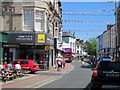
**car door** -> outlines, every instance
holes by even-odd
[[[20,61],[21,68],[22,67],[28,67],[28,61]]]

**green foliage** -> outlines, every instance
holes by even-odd
[[[85,42],[84,46],[84,50],[90,55],[96,55],[96,49],[97,43],[96,38],[90,38],[89,40]]]

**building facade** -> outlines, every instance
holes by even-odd
[[[45,66],[41,67],[43,65],[47,65],[48,68],[54,65],[55,60],[54,53],[55,55],[54,38],[59,34],[60,30],[59,31],[61,20],[61,10],[60,8],[61,4],[59,0],[57,0],[55,3],[54,0],[46,0],[48,1],[43,1],[25,2],[8,2],[10,3],[3,2],[3,31],[7,32],[8,34],[8,43],[2,45],[5,50],[4,51],[4,57],[3,59],[8,62],[14,59],[18,58],[25,59],[29,59],[36,60],[40,66],[40,68],[43,68]],[[55,29],[56,27],[57,29],[57,30]],[[9,20],[9,24],[8,22]]]
[[[108,30],[104,32],[102,33],[104,34],[99,35],[97,38],[97,56],[109,56],[113,58],[114,58],[116,54],[115,55],[116,51],[115,49],[116,47],[116,38],[115,29],[115,25],[108,25]]]
[[[118,6],[119,7],[117,7],[115,15],[117,16],[115,16],[116,18],[116,22],[115,26],[116,32],[116,57],[120,57],[120,0]]]
[[[83,44],[82,42],[81,44],[79,39],[76,39],[75,43],[76,47],[76,59],[80,59],[83,55],[84,56]]]
[[[76,37],[72,34],[69,32],[63,32],[62,38],[62,42],[63,41],[66,43],[68,43],[64,45],[69,45],[65,47],[70,48],[72,49],[72,56],[75,57],[76,51],[76,44],[75,46]]]

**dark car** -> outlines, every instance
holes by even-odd
[[[97,66],[93,71],[93,73],[91,79],[91,90],[101,89],[102,87],[102,85],[116,85],[120,86],[120,61],[111,60],[107,59],[104,59],[99,61]]]

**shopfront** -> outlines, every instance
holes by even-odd
[[[6,45],[8,41],[7,38],[8,40],[7,33],[3,32],[0,32],[0,61],[4,61],[4,48],[3,46],[5,43]]]
[[[9,53],[12,52],[11,55],[12,53],[11,57],[12,55],[13,59],[19,58],[22,59],[26,59],[33,60],[38,61],[36,62],[40,65],[40,69],[41,68],[47,69],[50,65],[51,67],[53,60],[53,50],[54,50],[53,46],[54,42],[53,44],[53,38],[48,35],[49,34],[42,33],[28,32],[30,33],[22,32],[15,32],[13,33],[11,32],[8,34],[9,38],[9,45],[16,45],[16,47],[9,47]],[[47,46],[51,47],[48,50],[48,48],[46,49]],[[47,66],[45,67],[44,68],[44,63]]]

